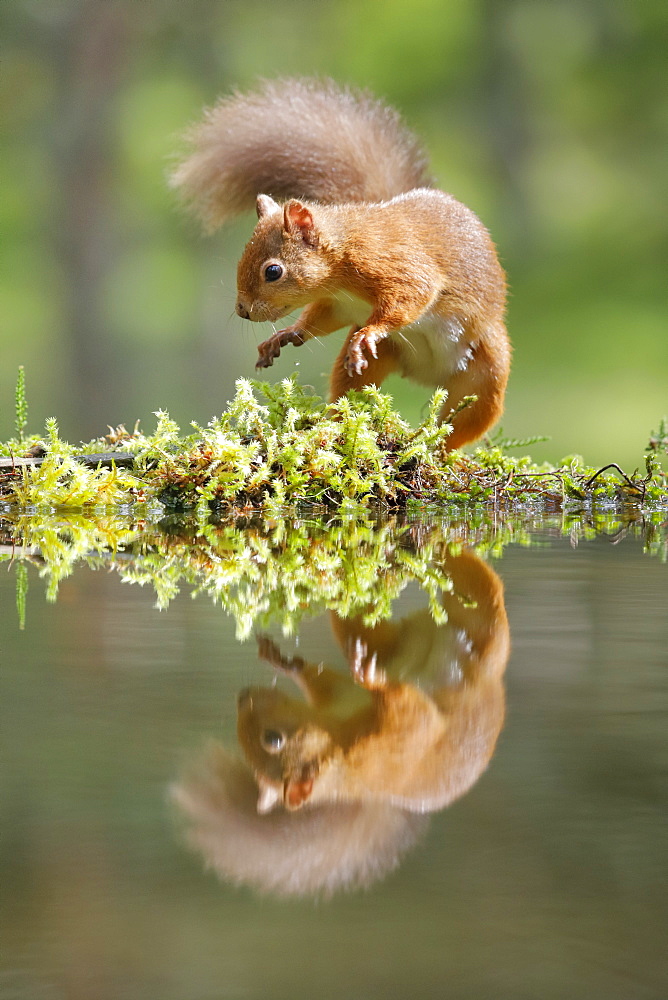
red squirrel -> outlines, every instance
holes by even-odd
[[[170,179],[210,229],[255,204],[259,221],[238,265],[237,314],[245,319],[275,323],[298,307],[305,307],[297,320],[259,345],[258,369],[271,366],[285,345],[298,345],[344,327],[351,327],[330,375],[330,401],[369,384],[378,386],[394,371],[422,385],[446,388],[448,395],[440,417],[454,424],[446,445],[450,451],[480,437],[501,415],[510,362],[510,347],[504,320],[506,279],[488,232],[473,212],[450,195],[433,187],[418,143],[393,110],[365,93],[340,88],[332,81],[281,79],[262,83],[256,92],[224,97],[188,135],[192,150]],[[476,401],[458,409],[465,397],[473,395]]]

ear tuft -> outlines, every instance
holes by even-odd
[[[280,207],[278,203],[268,195],[262,194],[258,194],[256,201],[256,210],[258,219],[280,212]]]
[[[293,198],[284,205],[284,227],[287,232],[302,239],[304,243],[312,247],[316,247],[318,243],[318,236],[312,212],[308,207]]]

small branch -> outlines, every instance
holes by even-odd
[[[86,466],[94,468],[99,467],[110,468],[114,465],[119,468],[133,467],[134,457],[131,453],[117,452],[105,452],[100,453],[71,456],[77,461]],[[22,457],[0,458],[0,470],[24,467],[40,466],[49,456],[37,457]]]
[[[587,481],[584,485],[584,489],[588,489],[601,474],[609,469],[615,469],[624,480],[629,487],[639,492],[640,492],[639,486],[632,480],[628,476],[616,463],[609,463],[609,464],[601,468],[592,476]]]

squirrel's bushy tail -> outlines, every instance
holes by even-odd
[[[173,171],[170,181],[209,229],[214,229],[233,215],[253,207],[258,193],[268,194],[277,199],[296,197],[331,203],[385,200],[417,187],[431,186],[425,156],[416,138],[404,126],[397,112],[365,93],[339,87],[332,80],[282,79],[262,82],[256,92],[231,94],[206,112],[203,120],[185,135],[192,151]]]

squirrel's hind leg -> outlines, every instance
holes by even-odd
[[[354,326],[350,331],[333,366],[330,378],[329,401],[334,402],[350,390],[359,390],[368,385],[380,386],[387,376],[400,368],[398,351],[393,341],[389,338],[377,342],[377,357],[369,356],[367,367],[359,373],[350,375],[347,368],[350,341],[361,327]]]
[[[474,357],[468,368],[458,373],[445,384],[448,396],[440,415],[440,421],[447,421],[453,410],[469,395],[476,395],[476,400],[456,414],[452,420],[453,431],[446,441],[446,450],[451,451],[478,439],[498,420],[502,413],[506,386],[509,372],[510,356],[505,330],[501,329],[497,336],[497,344],[493,349],[486,339],[480,339],[474,348]]]

